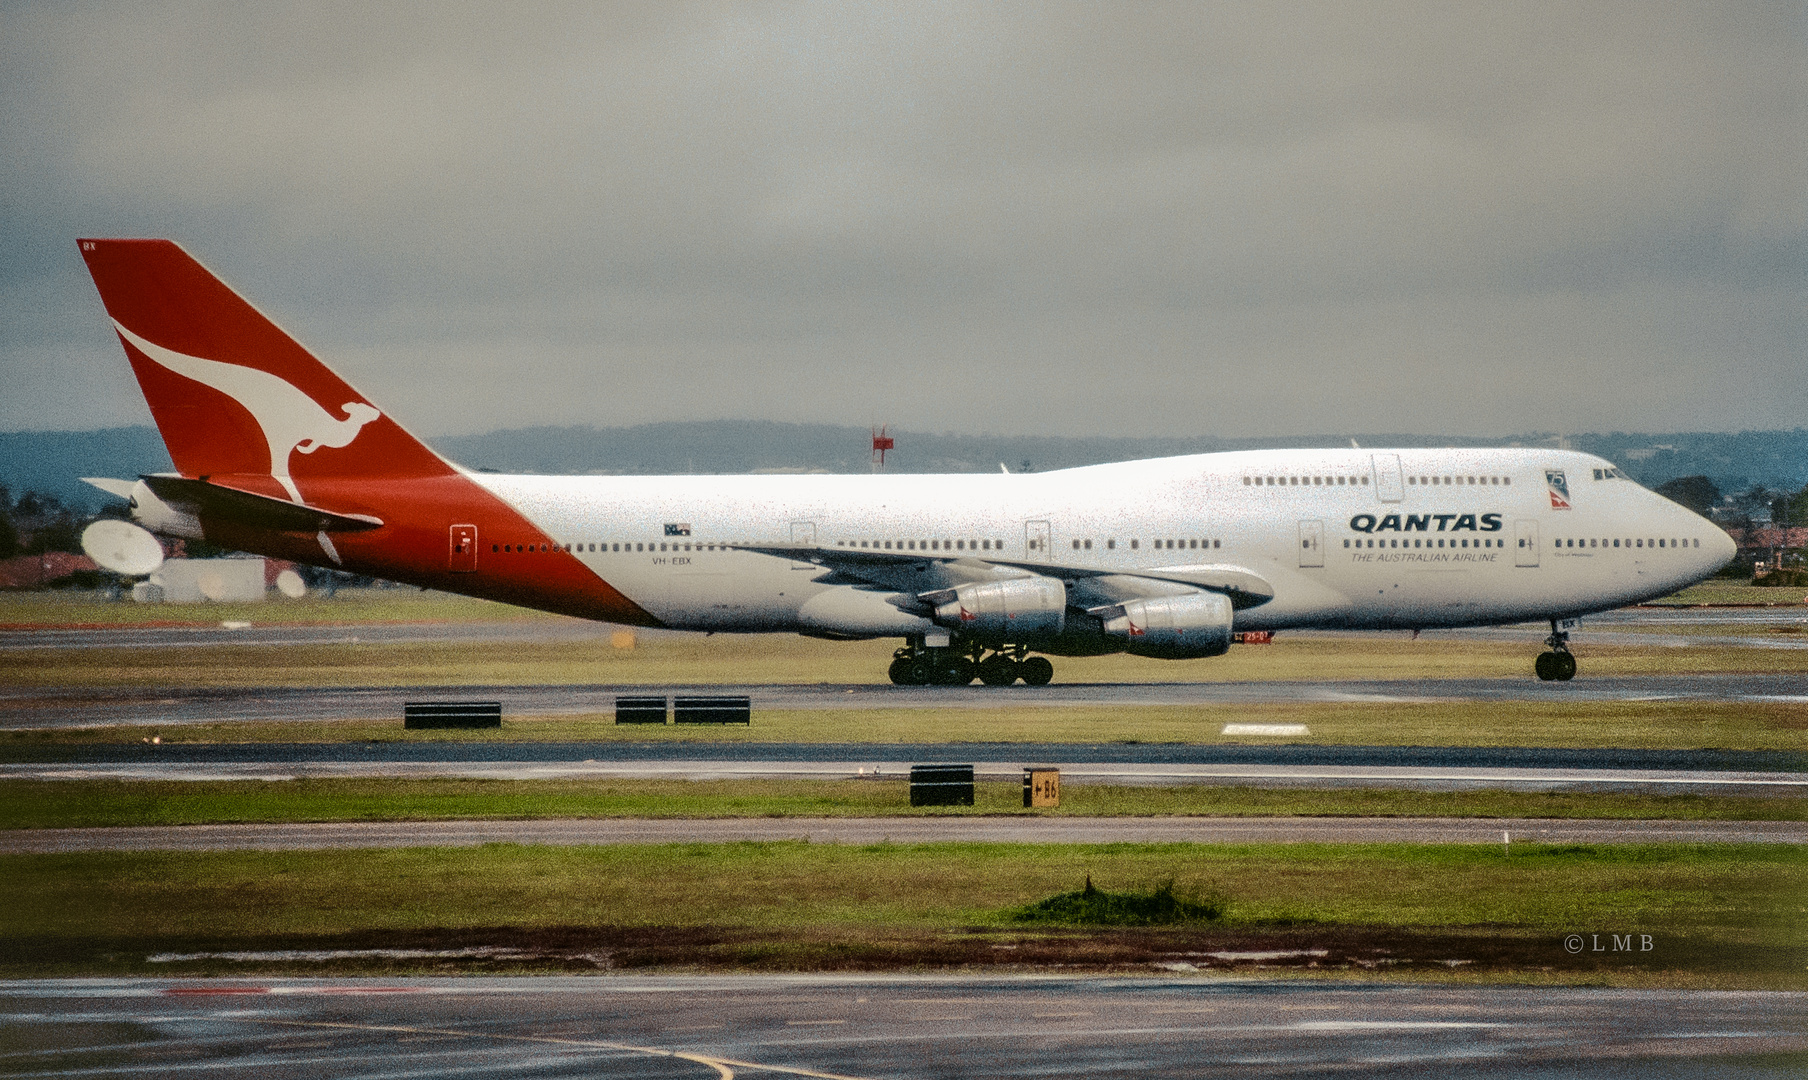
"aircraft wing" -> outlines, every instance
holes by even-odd
[[[821,565],[835,576],[820,581],[875,585],[921,593],[973,582],[1016,576],[1041,575],[1063,579],[1081,595],[1075,598],[1084,607],[1093,602],[1112,603],[1153,594],[1147,586],[1154,583],[1185,586],[1226,595],[1237,609],[1256,607],[1274,598],[1274,586],[1253,571],[1230,564],[1188,564],[1132,570],[1108,569],[979,557],[971,553],[964,555],[851,549],[808,544],[776,544],[768,545],[734,545],[738,548]],[[1018,572],[999,575],[999,567]],[[1154,593],[1183,591],[1157,588]]]
[[[286,532],[354,532],[380,528],[384,524],[381,519],[367,515],[342,513],[274,498],[201,479],[194,479],[168,474],[148,474],[140,477],[155,495],[176,509],[200,517],[224,520],[255,527]]]

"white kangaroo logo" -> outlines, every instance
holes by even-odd
[[[355,401],[342,404],[345,419],[335,418],[308,395],[278,376],[253,368],[186,355],[152,343],[113,320],[120,334],[151,360],[180,375],[195,380],[232,398],[253,415],[268,443],[272,475],[297,504],[304,502],[290,477],[288,467],[292,452],[312,453],[321,447],[343,448],[353,442],[363,426],[382,414],[370,405]]]

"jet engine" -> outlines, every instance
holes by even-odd
[[[1041,576],[1026,577],[967,584],[923,594],[920,599],[935,606],[933,620],[942,625],[963,630],[982,639],[1018,643],[1037,638],[1059,635],[1064,627],[1067,602],[1065,585],[1058,580]]]
[[[1166,659],[1184,659],[1217,656],[1227,652],[1231,642],[1233,611],[1231,600],[1222,594],[1200,592],[1187,595],[1131,600],[1093,614],[1103,615],[1102,630],[1106,635],[1126,641],[1126,651],[1133,654]]]

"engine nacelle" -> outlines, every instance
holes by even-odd
[[[1126,641],[1126,651],[1134,654],[1165,659],[1182,659],[1218,656],[1227,652],[1231,642],[1233,610],[1230,599],[1222,594],[1201,592],[1189,595],[1131,600],[1118,605],[1119,613],[1105,617],[1102,626],[1104,634]]]
[[[1060,634],[1064,626],[1067,601],[1065,585],[1060,581],[1042,576],[1027,577],[968,584],[923,595],[922,599],[935,605],[934,618],[938,624],[962,630],[984,639],[1017,643],[1040,637]]]

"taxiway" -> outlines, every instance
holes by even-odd
[[[0,854],[34,854],[81,851],[149,851],[310,850],[421,847],[465,847],[501,843],[562,846],[800,841],[826,844],[935,843],[1087,844],[1156,843],[1490,844],[1533,843],[1590,844],[1685,843],[1808,843],[1808,823],[1760,821],[1641,821],[1573,819],[1378,818],[1026,817],[925,816],[872,818],[561,819],[244,824],[0,830]]]
[[[5,1072],[18,1076],[143,1072],[226,1078],[418,1076],[729,1078],[736,1076],[803,1076],[834,1080],[940,1077],[1394,1076],[1537,1077],[1554,1080],[1612,1077],[1773,1077],[1808,1053],[1808,994],[1263,982],[1222,978],[1102,978],[792,975],[788,976],[399,979],[55,980],[0,983]]]
[[[1524,702],[1614,702],[1687,701],[1808,703],[1808,680],[1798,673],[1593,676],[1568,683],[1541,682],[1532,677],[1401,680],[1334,680],[1053,684],[1045,687],[904,687],[875,684],[628,684],[371,687],[302,687],[119,689],[12,688],[0,692],[0,729],[175,725],[179,724],[400,718],[408,701],[479,700],[500,702],[505,716],[612,715],[617,696],[656,693],[671,695],[748,695],[756,710],[981,709],[1013,704],[1048,708],[1235,705],[1279,703]]]

